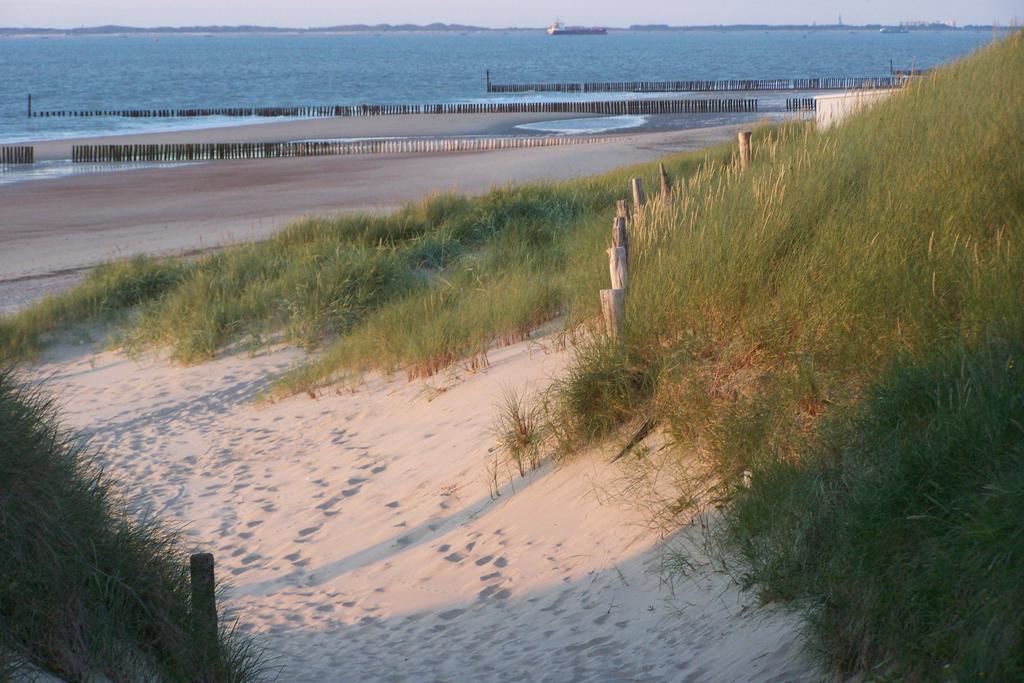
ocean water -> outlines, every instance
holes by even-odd
[[[31,92],[36,110],[390,103],[425,103],[520,99],[566,99],[566,94],[486,95],[485,71],[489,69],[495,82],[763,78],[889,75],[889,66],[926,68],[953,60],[993,40],[986,31],[943,31],[888,35],[871,32],[734,31],[700,32],[618,32],[605,36],[550,37],[541,32],[524,33],[190,36],[151,36],[0,39],[0,143],[120,132],[193,128],[242,123],[241,119],[128,120],[112,118],[27,119],[26,96]]]

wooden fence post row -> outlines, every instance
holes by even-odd
[[[0,149],[0,166],[4,167],[14,165],[34,164],[34,147],[30,146],[2,146]]]
[[[185,162],[215,160],[253,159],[367,154],[395,154],[469,152],[604,143],[614,139],[608,137],[572,136],[535,136],[528,137],[412,139],[341,142],[316,141],[306,142],[147,144],[141,145],[75,145],[72,149],[72,161],[80,163]]]
[[[625,312],[625,293],[629,282],[630,242],[626,200],[616,200],[616,213],[612,225],[612,246],[607,250],[611,288],[599,290],[601,309],[606,333],[615,340],[621,333]],[[634,199],[635,214],[639,215],[646,203],[642,179],[634,176],[629,183]],[[659,167],[663,199],[667,202],[672,201],[671,183],[663,162]]]
[[[611,115],[637,115],[759,112],[758,99],[721,98],[708,99],[628,100],[593,101],[532,102],[428,104],[424,105],[379,105],[184,109],[60,110],[28,111],[32,118],[79,117],[158,118],[223,117],[294,117],[298,118],[357,117],[400,115],[497,114],[536,113],[569,113]]]
[[[529,83],[497,84],[491,82],[488,71],[487,93],[563,92],[570,93],[628,92],[637,93],[682,92],[772,91],[825,90],[878,89],[899,87],[906,81],[898,75],[886,77],[850,77],[791,79],[707,80],[649,81],[597,82]]]

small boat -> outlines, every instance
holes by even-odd
[[[880,33],[885,34],[905,34],[910,33],[908,29],[900,27],[884,27],[879,30]]]
[[[547,28],[547,33],[552,36],[561,35],[607,35],[607,29],[600,27],[590,27],[566,26],[560,21],[556,21]]]

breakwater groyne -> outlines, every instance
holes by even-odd
[[[816,99],[812,97],[807,98],[786,98],[785,108],[787,112],[816,111]]]
[[[830,90],[881,89],[900,87],[907,79],[902,76],[878,77],[848,77],[792,79],[698,80],[660,81],[584,82],[495,84],[491,82],[488,73],[486,88],[488,93],[561,92],[568,93],[610,93],[617,92],[640,93],[695,92],[724,92]]]
[[[30,164],[34,163],[34,147],[30,146],[0,146],[0,166],[5,166],[25,164]]]
[[[205,117],[294,117],[311,118],[410,115],[569,113],[612,115],[626,115],[758,112],[757,99],[720,98],[714,99],[625,100],[599,101],[454,103],[448,104],[263,107],[88,110],[57,110],[29,111],[29,116],[36,118],[68,117],[174,118]]]
[[[612,138],[591,136],[522,136],[517,137],[401,139],[385,140],[276,142],[262,143],[192,143],[170,144],[78,145],[72,147],[72,161],[78,163],[184,162],[195,161],[280,158],[373,154],[404,154],[482,151],[547,147],[608,142]]]

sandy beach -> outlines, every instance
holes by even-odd
[[[302,356],[295,348],[274,348],[254,355],[233,355],[185,369],[154,355],[131,359],[118,352],[91,353],[86,347],[55,349],[33,372],[62,396],[65,420],[86,433],[142,509],[186,530],[189,544],[215,554],[219,574],[230,586],[222,598],[230,616],[258,637],[282,681],[788,681],[819,680],[804,657],[795,617],[762,609],[725,574],[713,570],[701,550],[699,524],[663,539],[627,488],[639,464],[626,459],[610,466],[610,453],[592,452],[558,469],[547,465],[523,478],[502,468],[496,498],[490,477],[495,407],[506,386],[528,392],[544,386],[570,360],[572,352],[542,338],[491,351],[489,368],[474,373],[459,365],[425,383],[372,375],[360,386],[258,406],[253,400],[268,381]],[[691,569],[672,580],[664,567],[672,549],[681,549]]]
[[[83,173],[68,177],[0,185],[0,242],[0,312],[9,312],[31,300],[76,283],[83,270],[105,261],[139,254],[169,254],[200,251],[259,238],[304,215],[391,210],[435,192],[481,193],[496,185],[567,178],[600,173],[625,165],[646,161],[677,151],[698,149],[734,137],[736,125],[696,129],[621,135],[604,144],[464,153],[223,161],[170,167]],[[183,141],[262,140],[371,135],[457,135],[507,132],[511,126],[543,116],[420,116],[309,120],[116,138],[125,144]],[[57,141],[38,145],[43,154],[62,155],[76,141]]]

